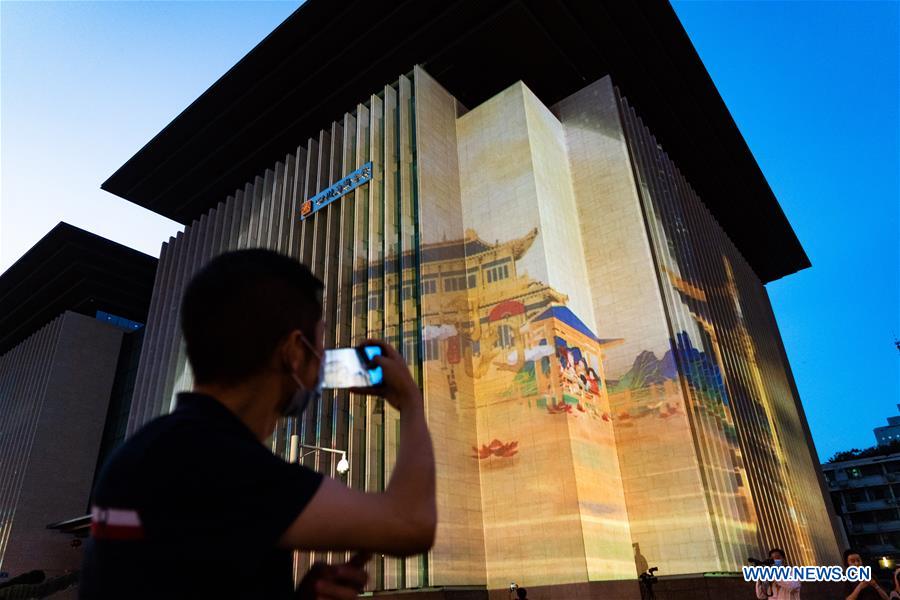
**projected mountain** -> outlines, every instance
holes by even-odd
[[[675,379],[677,375],[677,368],[671,350],[666,352],[661,360],[651,351],[643,351],[635,358],[632,368],[620,379],[616,383],[610,382],[610,388],[613,392],[628,389],[636,389],[656,384],[661,384],[668,380]]]
[[[728,403],[727,396],[724,387],[720,369],[711,355],[696,348],[686,332],[681,332],[676,337],[676,345],[684,367],[684,375],[691,386],[705,395]],[[645,350],[638,354],[630,370],[619,381],[608,381],[611,392],[639,389],[647,386],[663,384],[667,380],[677,379],[678,371],[673,351],[668,349],[660,360],[654,352]]]

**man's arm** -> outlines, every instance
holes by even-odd
[[[873,579],[870,585],[876,592],[882,600],[889,600],[889,596],[887,592]]]
[[[856,600],[866,587],[871,587],[879,597],[884,600],[889,600],[889,596],[885,590],[873,579],[867,581],[863,581],[856,585],[852,592],[847,596],[847,600]]]
[[[387,488],[381,493],[367,493],[352,489],[326,476],[319,489],[302,512],[281,537],[279,544],[283,547],[310,550],[359,550],[405,556],[427,551],[433,544],[437,520],[435,498],[435,470],[433,449],[426,423],[422,397],[402,357],[391,346],[381,343],[384,354],[374,360],[384,371],[384,386],[365,392],[379,394],[400,411],[400,444],[396,462]]]
[[[870,581],[861,581],[854,587],[849,595],[847,595],[846,600],[856,600],[865,588],[869,587]]]

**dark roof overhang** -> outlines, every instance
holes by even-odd
[[[5,353],[63,312],[69,310],[91,316],[101,310],[142,323],[146,323],[158,259],[65,223],[60,222],[0,276],[0,356]]]
[[[617,0],[450,0],[440,2],[409,0],[308,0],[101,185],[103,189],[187,225],[283,157],[324,126],[418,63],[467,106],[474,107],[520,79],[549,106],[609,73],[763,281],[771,281],[809,266],[809,260],[672,8],[665,2],[624,2]]]

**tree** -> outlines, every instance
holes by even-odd
[[[896,453],[900,453],[900,440],[895,440],[883,445],[878,445],[863,449],[853,448],[849,450],[837,452],[826,463],[832,463],[878,456],[884,456]]]

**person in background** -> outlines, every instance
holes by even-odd
[[[518,588],[516,592],[518,600],[528,600],[527,597],[527,589],[523,588]]]
[[[892,577],[893,581],[893,590],[891,591],[889,596],[890,600],[900,600],[900,567],[894,570]]]
[[[779,581],[761,582],[756,582],[756,597],[760,600],[770,599],[775,600],[799,600],[801,583],[798,581]],[[770,550],[768,556],[774,566],[788,566],[785,558],[785,554],[783,550],[776,548]]]
[[[436,530],[435,461],[421,394],[403,358],[390,345],[378,342],[384,353],[372,361],[383,369],[383,384],[355,392],[381,396],[400,413],[399,448],[393,472],[384,492],[367,493],[297,464],[290,464],[272,452],[268,441],[282,417],[299,417],[307,405],[320,403],[325,325],[322,319],[322,283],[299,261],[267,250],[251,249],[222,254],[205,265],[187,286],[181,306],[181,326],[187,357],[194,376],[193,392],[179,394],[174,412],[149,422],[121,446],[102,469],[93,496],[91,536],[86,548],[79,592],[82,600],[141,600],[213,598],[220,600],[344,600],[355,598],[366,585],[365,563],[373,552],[402,557],[425,552],[432,546]],[[293,577],[293,550],[358,553],[346,564],[314,566],[295,591]]]
[[[845,588],[846,600],[890,600],[887,592],[879,585],[875,579],[859,582],[853,582],[849,581],[845,582]],[[843,555],[843,565],[845,569],[850,566],[858,567],[863,565],[863,561],[859,552],[853,549],[846,549]]]

